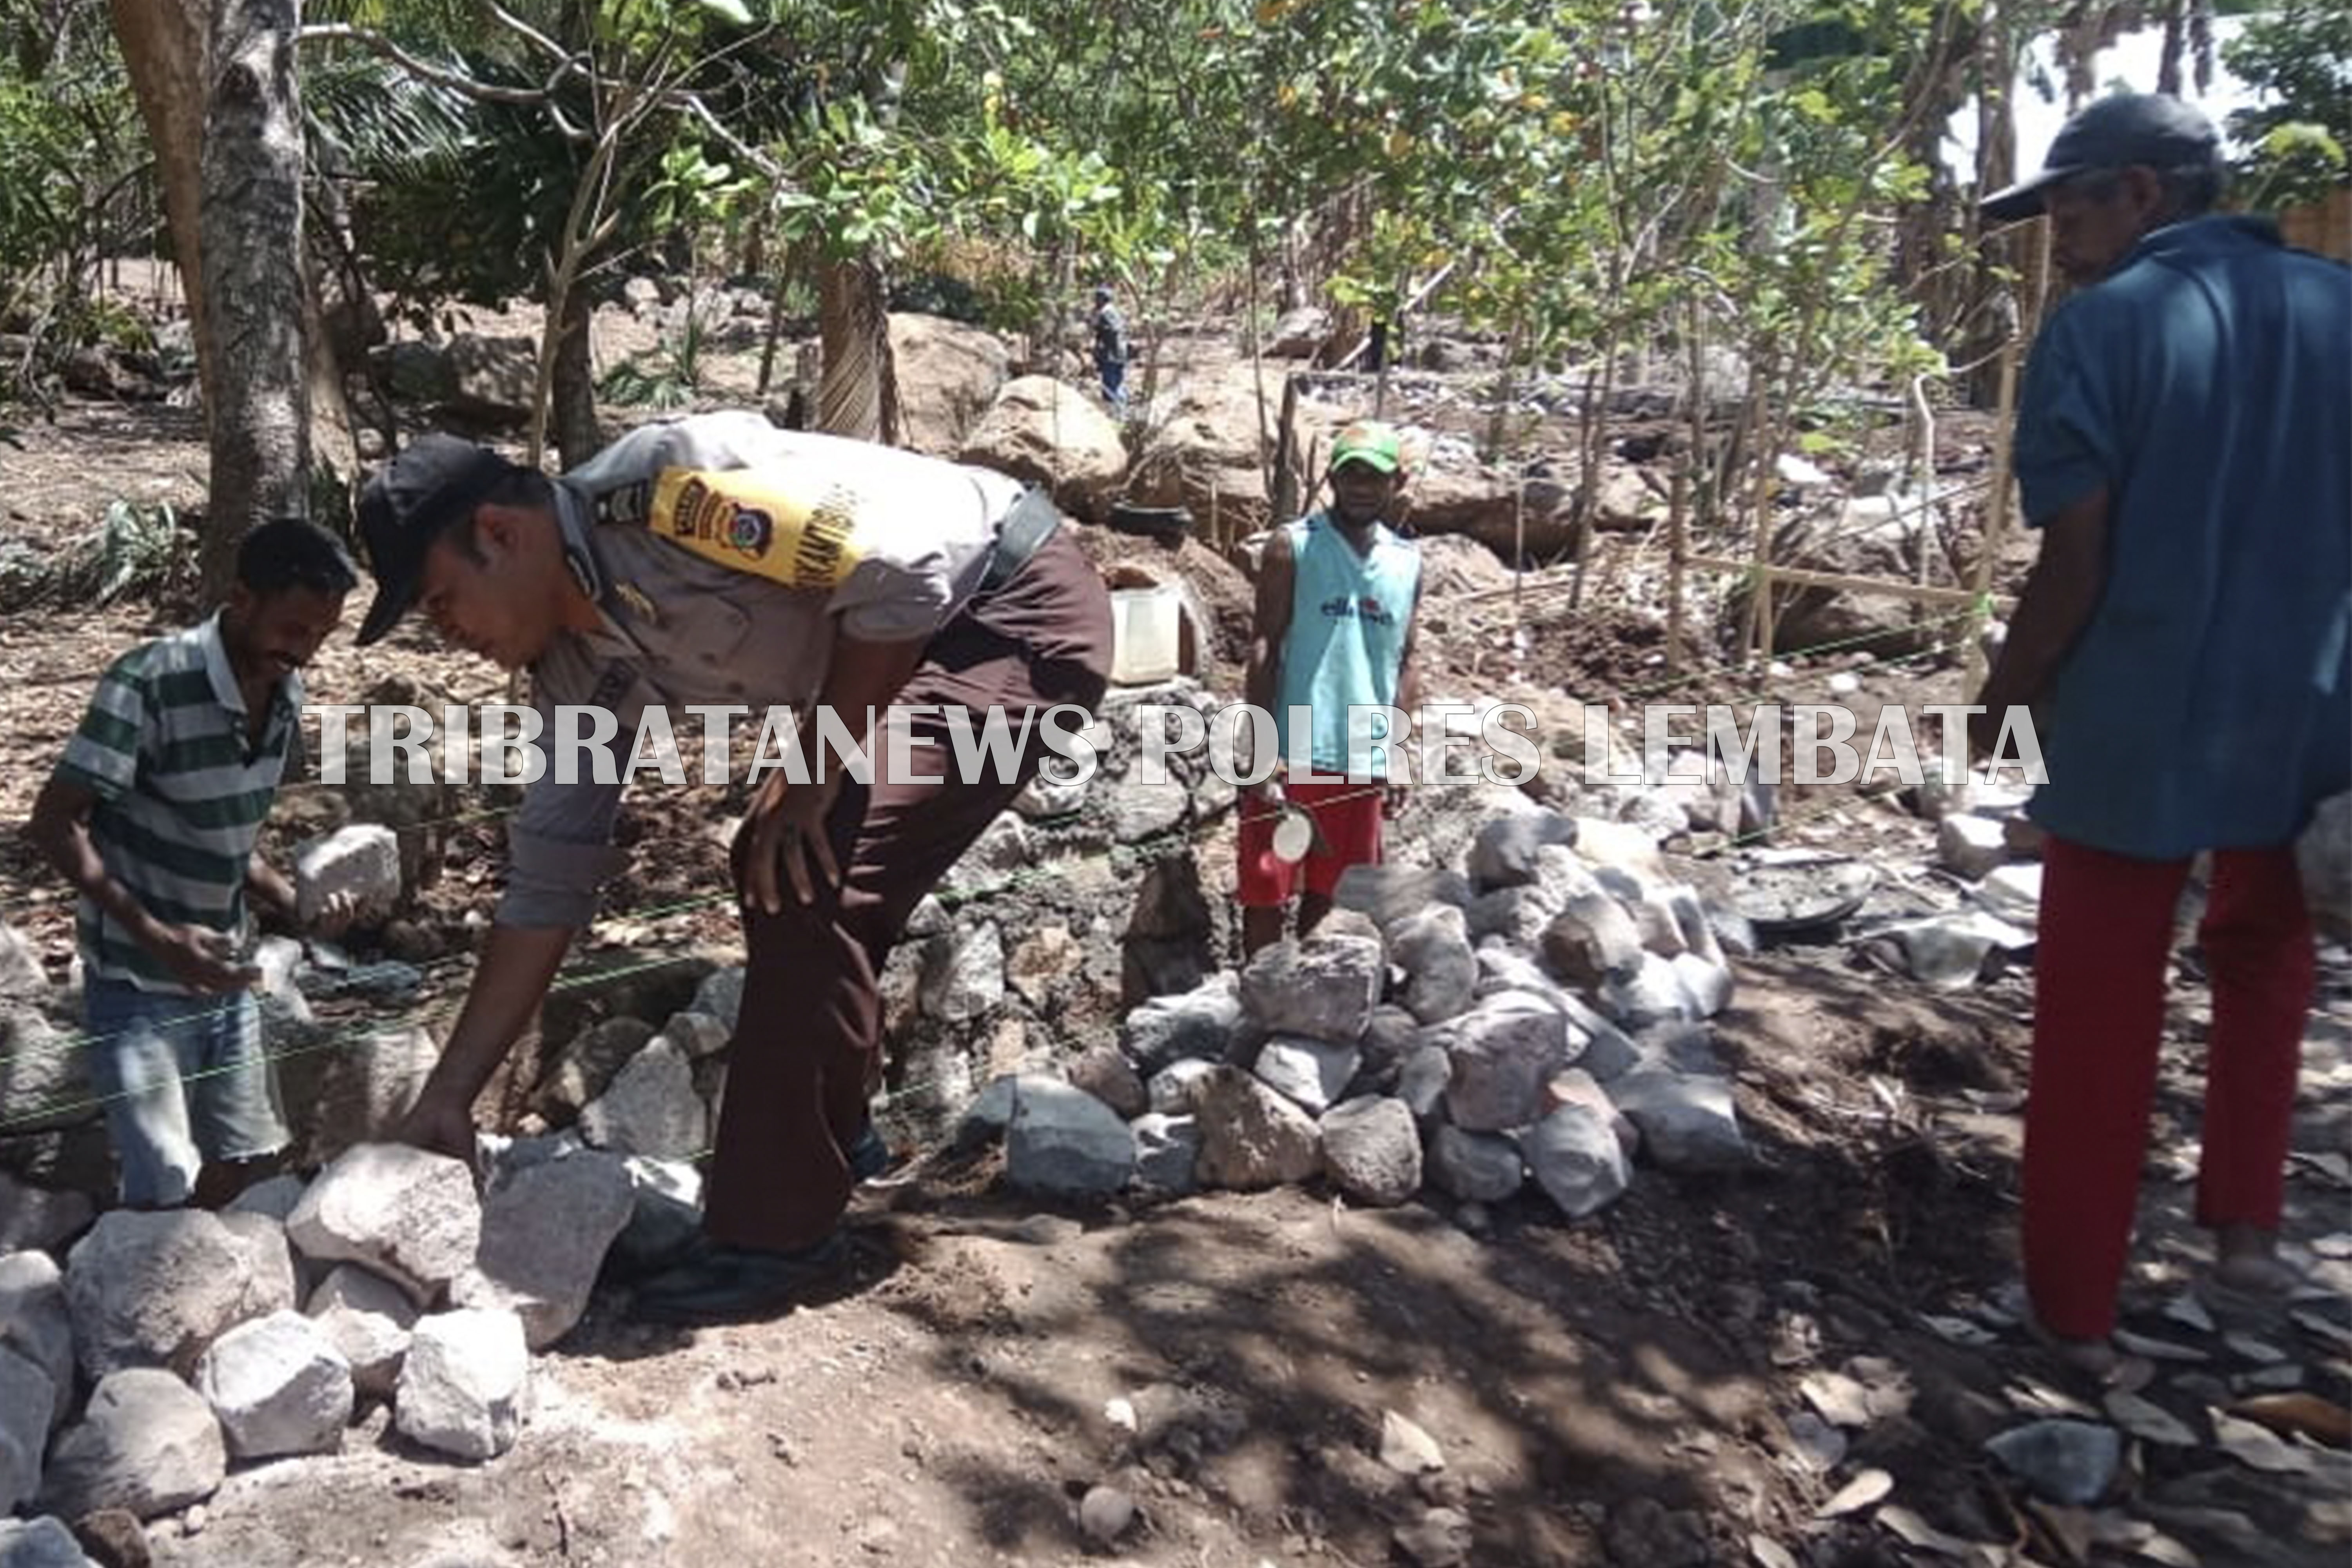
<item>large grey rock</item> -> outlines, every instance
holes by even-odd
[[[1360,1047],[1360,1060],[1352,1088],[1358,1092],[1391,1093],[1405,1059],[1421,1046],[1419,1023],[1411,1013],[1400,1006],[1385,1004],[1376,1009]]]
[[[1099,521],[1108,510],[1108,501],[1126,474],[1128,455],[1118,423],[1077,389],[1046,375],[1027,375],[1007,383],[963,444],[958,461],[992,469],[1049,490],[1066,511]]]
[[[659,1036],[667,1039],[692,1061],[700,1061],[723,1050],[731,1041],[731,1026],[715,1016],[688,1008],[673,1014],[662,1028]]]
[[[52,1026],[39,1010],[28,1001],[0,999],[0,1103],[9,1133],[21,1134],[71,1125],[89,1120],[93,1109],[93,1091],[87,1070],[87,1053],[77,1048],[74,1039]],[[0,1228],[16,1228],[6,1215],[0,1215]]]
[[[1171,1116],[1187,1116],[1192,1111],[1196,1092],[1211,1072],[1220,1063],[1199,1058],[1187,1058],[1177,1060],[1152,1076],[1147,1087],[1149,1111]]]
[[[961,926],[924,946],[918,999],[925,1015],[950,1023],[965,1023],[982,1017],[1003,1003],[1005,992],[1003,951],[998,927],[992,921]]]
[[[245,1260],[251,1283],[247,1292],[239,1321],[296,1307],[299,1302],[300,1280],[290,1240],[281,1221],[260,1212],[225,1210],[218,1215]]]
[[[1713,1017],[1728,1006],[1735,989],[1735,978],[1727,962],[1685,951],[1669,961],[1680,984],[1690,1016],[1701,1019]]]
[[[96,1207],[87,1194],[73,1189],[55,1190],[20,1184],[6,1171],[0,1171],[0,1254],[18,1250],[50,1250],[63,1244],[87,1227],[96,1216]],[[0,1095],[0,1104],[14,1103]]]
[[[491,1188],[484,1201],[476,1259],[453,1287],[452,1302],[458,1307],[509,1310],[520,1315],[530,1350],[541,1351],[561,1340],[580,1319],[610,1246],[628,1222],[635,1206],[635,1191],[622,1157],[592,1152],[519,1169]]]
[[[1620,1111],[1603,1086],[1582,1068],[1570,1068],[1553,1076],[1545,1085],[1546,1116],[1565,1106],[1580,1106],[1608,1123],[1630,1160],[1639,1152],[1640,1136],[1638,1129]]]
[[[2044,1499],[2066,1507],[2085,1508],[2097,1504],[2114,1482],[2122,1461],[2122,1435],[2113,1426],[2077,1420],[2043,1419],[2003,1432],[1988,1440],[1986,1447],[2002,1465]]]
[[[70,1384],[61,1389],[43,1368],[8,1346],[0,1344],[0,1517],[35,1497],[39,1484],[42,1458],[53,1424],[70,1394]]]
[[[227,1455],[221,1426],[205,1399],[171,1373],[155,1367],[130,1367],[109,1373],[100,1381],[81,1420],[58,1437],[44,1476],[41,1502],[47,1510],[73,1519],[100,1509],[119,1507],[144,1520],[187,1507],[212,1495],[226,1476]]]
[[[1445,1096],[1453,1073],[1452,1058],[1442,1046],[1423,1045],[1408,1053],[1399,1070],[1394,1097],[1403,1102],[1423,1129],[1433,1127],[1444,1120]]]
[[[1413,1113],[1402,1100],[1384,1097],[1364,1097],[1337,1105],[1320,1119],[1323,1170],[1339,1189],[1355,1201],[1373,1206],[1390,1206],[1408,1201],[1420,1188],[1423,1173],[1422,1145]]]
[[[710,1112],[696,1087],[692,1064],[673,1042],[658,1037],[652,1040],[621,1069],[604,1093],[584,1109],[579,1124],[583,1136],[596,1148],[664,1160],[689,1160],[702,1153],[709,1144]]]
[[[1614,978],[1628,974],[1641,963],[1645,950],[1642,933],[1619,902],[1601,892],[1576,895],[1547,925],[1539,942],[1548,966],[1574,987],[1592,991]]]
[[[1569,1023],[1571,1040],[1582,1042],[1573,1059],[1603,1085],[1639,1064],[1642,1056],[1634,1038],[1579,998],[1563,995],[1559,1005]]]
[[[333,1268],[312,1293],[305,1310],[346,1361],[357,1394],[380,1397],[391,1395],[419,1312],[402,1287],[348,1262]]]
[[[430,1306],[472,1264],[480,1236],[481,1211],[467,1165],[459,1161],[404,1145],[362,1144],[349,1151],[317,1176],[287,1224],[288,1235],[305,1256],[317,1261],[353,1261],[402,1285],[419,1306]]]
[[[1503,992],[1483,1000],[1471,1013],[1425,1032],[1425,1037],[1445,1049],[1452,1066],[1445,1103],[1450,1121],[1466,1131],[1497,1131],[1526,1126],[1541,1115],[1543,1082],[1574,1058],[1574,1048],[1566,1017],[1538,995]]]
[[[1549,845],[1573,849],[1578,833],[1576,819],[1550,811],[1499,817],[1488,821],[1478,831],[1468,858],[1468,874],[1482,892],[1532,884],[1539,879],[1538,853]]]
[[[428,1030],[414,1026],[368,1030],[355,1037],[342,1037],[326,1056],[314,1101],[308,1106],[289,1104],[298,1125],[307,1130],[305,1154],[319,1163],[331,1162],[357,1145],[388,1140],[413,1104],[439,1057],[439,1047]]]
[[[1251,1190],[1305,1181],[1318,1170],[1320,1141],[1316,1122],[1296,1105],[1247,1073],[1230,1067],[1219,1067],[1204,1079],[1195,1096],[1195,1112],[1202,1144],[1197,1170],[1204,1186]]]
[[[1495,1133],[1468,1131],[1454,1126],[1442,1126],[1432,1136],[1427,1152],[1427,1172],[1432,1184],[1463,1202],[1491,1203],[1504,1201],[1517,1193],[1524,1182],[1524,1162],[1517,1144],[1509,1138]]]
[[[14,1351],[42,1370],[58,1396],[51,1416],[51,1426],[63,1419],[66,1401],[73,1387],[75,1364],[72,1321],[61,1271],[47,1253],[25,1251],[0,1257],[0,1347]]]
[[[1242,973],[1241,990],[1246,1012],[1270,1034],[1288,1034],[1349,1046],[1360,1040],[1381,997],[1386,964],[1379,943],[1360,938],[1316,936],[1302,942],[1280,942],[1261,949]]]
[[[1254,1068],[1256,1078],[1314,1116],[1318,1116],[1342,1095],[1358,1070],[1361,1055],[1355,1047],[1288,1037],[1268,1039],[1259,1053]]]
[[[1519,991],[1540,995],[1564,1010],[1568,994],[1552,974],[1532,957],[1499,938],[1490,938],[1475,950],[1479,973],[1475,994],[1479,999],[1506,991]]]
[[[1153,1108],[1146,1083],[1118,1049],[1107,1044],[1090,1047],[1068,1065],[1069,1082],[1104,1103],[1123,1119],[1132,1119]]]
[[[209,1212],[184,1210],[147,1213],[118,1209],[104,1215],[70,1253],[65,1279],[75,1344],[82,1368],[95,1380],[125,1367],[163,1367],[184,1375],[213,1340],[234,1324],[289,1304],[290,1268],[257,1242]]]
[[[243,1190],[227,1205],[225,1212],[260,1215],[281,1224],[290,1215],[307,1187],[307,1182],[299,1175],[280,1173]]]
[[[536,398],[536,344],[532,338],[521,334],[487,335],[460,331],[450,336],[445,360],[454,385],[447,397],[450,410],[467,421],[505,427],[517,427],[528,421]]]
[[[1202,1142],[1196,1119],[1189,1115],[1169,1115],[1155,1110],[1137,1119],[1130,1126],[1135,1144],[1134,1187],[1150,1195],[1172,1197],[1189,1194],[1198,1189],[1197,1167]]]
[[[1335,908],[1362,912],[1385,930],[1437,904],[1467,908],[1476,891],[1460,871],[1386,865],[1355,865],[1343,872],[1333,891]]]
[[[1538,947],[1544,931],[1564,906],[1567,896],[1554,889],[1536,884],[1502,889],[1482,895],[1469,906],[1465,916],[1470,936],[1478,943],[1496,937],[1516,951]]]
[[[63,1521],[50,1515],[28,1520],[0,1519],[0,1568],[97,1568]]]
[[[194,1384],[218,1418],[232,1458],[249,1458],[335,1451],[353,1409],[354,1387],[350,1364],[321,1327],[299,1312],[279,1311],[231,1329],[210,1346],[197,1365]]]
[[[1103,1197],[1116,1193],[1127,1184],[1135,1169],[1136,1149],[1133,1134],[1116,1111],[1076,1086],[1042,1079],[1022,1079],[1006,1134],[1006,1182],[1017,1189],[1066,1197]]]
[[[1601,1011],[1622,1029],[1637,1032],[1654,1024],[1686,1019],[1696,1016],[1693,1003],[1673,962],[1643,952],[1636,965],[1629,971],[1609,978],[1599,989],[1597,1000]]]
[[[1032,1088],[1047,1090],[1066,1086],[1062,1079],[1042,1073],[1004,1074],[990,1081],[962,1111],[954,1138],[956,1147],[967,1151],[977,1149],[1005,1136],[1018,1109],[1024,1090]]]
[[[1120,1024],[1120,1046],[1125,1056],[1149,1076],[1174,1062],[1183,1058],[1223,1059],[1234,1031],[1243,1021],[1244,1010],[1235,976],[1226,972],[1192,990],[1172,995],[1156,996],[1132,1008]]]
[[[394,1423],[401,1434],[430,1448],[465,1459],[483,1460],[498,1457],[513,1445],[527,1412],[530,1352],[521,1320],[510,1311],[467,1309],[425,1317],[416,1323],[394,1392]]]
[[[1640,1131],[1643,1147],[1661,1167],[1677,1170],[1719,1170],[1745,1164],[1749,1153],[1738,1126],[1730,1083],[1721,1077],[1643,1068],[1622,1075],[1608,1086],[1612,1100]]]
[[[646,1020],[625,1016],[601,1020],[583,1028],[567,1044],[552,1067],[543,1075],[536,1095],[541,1113],[552,1119],[570,1119],[605,1092],[624,1067],[654,1037],[656,1031]]]
[[[1470,941],[1464,910],[1449,905],[1430,908],[1397,921],[1388,931],[1389,955],[1392,963],[1403,970],[1406,977],[1399,1000],[1421,1024],[1439,1023],[1468,1010],[1475,998],[1479,973],[1477,958]]]
[[[720,968],[705,976],[699,984],[688,1010],[715,1017],[730,1032],[738,1026],[745,980],[745,969],[740,965]]]
[[[1570,1218],[1584,1218],[1621,1196],[1631,1184],[1631,1168],[1622,1144],[1607,1118],[1585,1104],[1563,1104],[1521,1135],[1518,1145],[1523,1158],[1548,1195]]]
[[[39,1004],[47,1000],[50,988],[46,969],[30,940],[15,926],[0,921],[0,997]]]
[[[1727,1070],[1716,1044],[1715,1032],[1710,1025],[1695,1022],[1667,1022],[1646,1028],[1634,1039],[1639,1059],[1634,1065],[1682,1073],[1723,1076]]]
[[[318,919],[331,900],[341,895],[351,900],[356,922],[372,925],[389,918],[399,905],[402,890],[399,839],[394,829],[377,823],[354,823],[299,846],[293,854],[298,919],[306,925]]]
[[[1086,956],[1084,946],[1066,925],[1050,923],[1028,933],[1013,945],[1005,963],[1005,979],[1013,992],[1034,1009],[1045,1008],[1082,977]]]

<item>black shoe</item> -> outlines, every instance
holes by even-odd
[[[893,1166],[894,1159],[891,1150],[869,1121],[846,1152],[847,1164],[854,1182],[862,1184],[884,1174]]]
[[[700,1324],[777,1316],[806,1294],[845,1275],[852,1258],[849,1247],[838,1232],[813,1247],[794,1253],[710,1244],[684,1262],[647,1281],[635,1294],[633,1311],[636,1318],[657,1322]]]

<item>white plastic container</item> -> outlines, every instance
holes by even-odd
[[[1120,685],[1145,685],[1172,679],[1181,671],[1181,600],[1174,586],[1160,585],[1147,588],[1114,589],[1111,594],[1114,622],[1114,656],[1110,680]]]

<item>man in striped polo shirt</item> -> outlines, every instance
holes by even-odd
[[[35,805],[26,837],[80,892],[78,931],[84,967],[89,1077],[105,1107],[120,1163],[121,1202],[138,1208],[222,1204],[265,1170],[288,1139],[258,1032],[247,897],[289,921],[296,904],[289,882],[253,853],[297,733],[302,694],[298,673],[335,626],[357,573],[340,543],[310,522],[286,519],[259,525],[241,542],[229,603],[205,623],[132,648],[104,673],[80,725]],[[321,926],[340,926],[348,913],[339,907],[323,914]]]

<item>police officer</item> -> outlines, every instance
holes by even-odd
[[[830,709],[878,761],[884,713],[951,760],[950,710],[1029,717],[1013,769],[969,779],[934,762],[910,771],[938,782],[857,781],[838,765],[767,772],[736,834],[731,859],[747,949],[747,976],[707,1189],[704,1233],[692,1250],[638,1290],[640,1316],[705,1322],[774,1312],[843,1267],[839,1222],[854,1184],[853,1159],[876,1147],[866,1111],[881,1047],[877,974],[913,908],[1036,772],[1046,710],[1068,703],[1090,714],[1105,689],[1112,644],[1108,595],[1049,500],[1004,477],[863,442],[778,430],[756,413],[731,411],[643,427],[557,479],[446,435],[421,437],[378,473],[362,493],[359,521],[379,590],[358,638],[366,645],[419,607],[449,643],[532,677],[532,699],[551,736],[559,707],[586,705],[614,716],[614,756],[628,759],[638,730],[699,703],[792,710],[808,737],[814,709]],[[598,888],[626,858],[610,837],[626,775],[551,770],[530,785],[510,829],[510,878],[462,1013],[400,1136],[413,1143],[470,1156],[472,1100],[536,1012],[573,935],[593,915]]]

